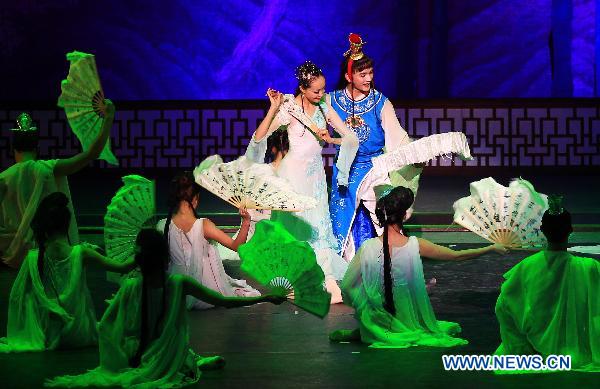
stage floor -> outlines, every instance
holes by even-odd
[[[468,345],[448,349],[423,347],[397,350],[370,349],[362,344],[329,343],[327,335],[331,330],[356,327],[352,309],[343,305],[332,306],[330,313],[323,321],[298,310],[288,302],[278,306],[263,304],[250,307],[227,310],[222,308],[190,312],[190,339],[193,349],[202,355],[223,355],[227,362],[224,370],[205,372],[197,386],[211,388],[247,387],[266,388],[321,388],[446,387],[599,387],[600,375],[569,372],[539,375],[497,376],[490,372],[473,371],[449,372],[443,370],[441,358],[442,354],[492,354],[499,343],[498,327],[494,314],[494,307],[503,273],[524,257],[523,253],[514,252],[504,257],[489,254],[474,260],[457,263],[424,261],[424,270],[427,278],[436,277],[438,283],[432,291],[431,299],[437,319],[459,322],[463,329],[462,337],[470,341]],[[98,349],[89,349],[6,355],[0,353],[0,374],[4,388],[26,388],[39,387],[45,378],[61,374],[76,374],[98,365]],[[102,314],[106,299],[116,290],[116,286],[107,282],[101,269],[89,268],[88,280],[98,315]],[[3,267],[0,271],[0,336],[5,334],[9,288],[16,275],[15,271]],[[233,277],[241,277],[238,262],[226,261],[226,269]],[[474,245],[458,244],[457,248],[475,247]]]
[[[491,254],[469,261],[454,263],[424,261],[424,269],[426,278],[436,277],[437,285],[432,291],[431,300],[438,319],[459,322],[463,329],[462,336],[469,341],[469,345],[448,349],[419,347],[399,350],[374,350],[360,344],[329,343],[327,335],[331,330],[356,327],[352,309],[342,305],[332,306],[329,316],[321,320],[297,310],[288,302],[280,306],[264,305],[229,310],[218,308],[206,311],[190,313],[191,345],[200,355],[223,355],[228,362],[224,370],[204,372],[198,387],[318,388],[406,387],[599,387],[600,376],[580,373],[560,373],[539,375],[497,376],[489,372],[445,372],[440,358],[444,354],[492,354],[499,343],[498,325],[493,311],[504,273],[528,254],[521,252],[512,252],[504,257]],[[446,228],[452,221],[452,202],[468,194],[468,183],[486,176],[463,177],[423,176],[411,225],[412,233],[459,249],[482,245],[483,241],[474,234]],[[7,355],[0,354],[0,374],[4,387],[39,387],[46,377],[63,374],[76,374],[98,365],[98,351],[91,349]],[[570,241],[576,244],[600,244],[600,189],[595,176],[541,176],[528,178],[541,193],[563,193],[577,228]],[[103,215],[110,199],[120,185],[119,177],[113,170],[96,174],[80,173],[69,180],[83,240],[102,244],[101,228]],[[201,199],[200,215],[212,218],[220,226],[233,226],[240,222],[234,208],[206,192]],[[104,300],[116,291],[116,286],[105,281],[105,274],[98,269],[88,269],[88,281],[99,317],[105,307]],[[7,300],[16,272],[0,265],[0,337],[5,335],[7,319]],[[157,179],[158,210],[163,213],[171,172],[147,173],[148,178]],[[226,269],[233,277],[240,277],[239,262],[226,261]],[[497,180],[506,186],[509,181],[509,177]],[[438,227],[432,229],[424,228],[431,225]]]
[[[421,177],[419,190],[416,198],[413,217],[408,221],[409,228],[415,231],[444,230],[452,223],[453,210],[452,205],[458,199],[469,195],[469,183],[487,177],[484,173],[469,176],[459,175],[431,175],[426,168]],[[578,232],[600,232],[600,187],[597,175],[553,175],[523,176],[534,185],[538,192],[548,194],[561,194],[565,196],[565,205],[571,213]],[[122,184],[120,178],[122,173],[114,169],[104,169],[91,172],[85,170],[69,178],[73,202],[80,228],[88,231],[99,232],[103,222],[103,216],[111,198]],[[239,226],[239,218],[235,209],[209,192],[203,191],[200,200],[199,213],[201,217],[209,217],[219,226]],[[157,195],[157,211],[164,217],[167,211],[167,202],[169,183],[172,176],[178,172],[173,169],[142,171],[135,172],[156,181]],[[513,175],[507,175],[494,178],[502,185],[508,185]]]

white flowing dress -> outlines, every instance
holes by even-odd
[[[365,241],[351,262],[341,286],[344,302],[355,309],[355,316],[359,324],[361,340],[374,348],[404,348],[416,346],[450,347],[469,343],[465,340],[451,336],[461,331],[457,323],[438,321],[435,316],[426,290],[421,259],[419,252],[419,243],[417,237],[410,237],[405,246],[393,247],[391,261],[394,305],[396,311],[395,315],[390,314],[384,307],[383,243],[378,237]]]
[[[169,272],[173,274],[182,274],[190,276],[206,287],[216,291],[227,297],[239,296],[244,297],[260,296],[260,292],[249,285],[243,280],[234,279],[226,274],[221,258],[215,245],[208,241],[204,236],[203,223],[205,219],[197,219],[190,230],[185,232],[179,228],[171,221],[169,229],[169,243],[171,258]],[[213,306],[188,295],[187,303],[188,309],[209,309]],[[158,229],[163,232],[166,219],[162,219],[158,224]]]
[[[289,150],[281,162],[276,172],[279,177],[284,178],[291,184],[293,190],[300,194],[313,197],[318,201],[315,208],[299,212],[290,212],[272,211],[271,220],[279,222],[298,240],[308,242],[315,251],[317,260],[327,279],[342,279],[347,267],[347,262],[337,254],[338,245],[333,233],[329,210],[327,184],[322,157],[322,145],[314,134],[305,126],[311,123],[303,123],[297,118],[303,116],[302,109],[294,101],[292,95],[285,95],[284,101],[266,135],[258,143],[253,136],[248,149],[259,158],[266,152],[266,138],[274,131],[282,126],[286,126],[289,140]],[[325,128],[328,121],[342,137],[342,149],[337,164],[341,171],[348,172],[358,147],[358,140],[326,102],[322,102],[309,120],[321,128]]]

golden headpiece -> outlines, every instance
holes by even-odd
[[[357,60],[361,59],[364,55],[362,48],[366,43],[362,39],[358,34],[354,33],[350,33],[348,39],[350,44],[350,48],[344,53],[344,57],[349,55],[351,60]]]

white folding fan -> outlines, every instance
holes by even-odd
[[[156,212],[155,187],[155,182],[137,175],[130,175],[122,178],[124,184],[111,200],[104,218],[104,237],[107,256],[118,261],[125,261],[134,256],[135,244],[136,237],[143,227],[152,226]],[[108,279],[115,280],[110,275]]]
[[[58,100],[58,106],[64,107],[67,119],[73,131],[81,143],[84,150],[88,149],[100,133],[103,123],[103,118],[106,112],[105,98],[97,71],[94,55],[75,51],[67,54],[67,59],[70,63],[69,73],[66,80],[61,81],[61,88],[62,92]],[[118,164],[117,160],[110,148],[110,140],[108,140],[99,157],[111,164]]]
[[[548,200],[546,195],[537,193],[528,181],[521,179],[516,179],[511,182],[508,188],[497,183],[493,178],[489,177],[469,184],[471,195],[460,199],[454,203],[454,221],[464,227],[493,243],[499,243],[510,248],[540,247],[545,243],[545,239],[540,230],[542,216],[548,207]]]
[[[317,201],[312,197],[301,195],[293,191],[289,182],[282,178],[275,176],[271,168],[266,165],[254,163],[243,157],[224,164],[219,156],[215,155],[207,158],[193,172],[196,182],[207,190],[236,207],[244,207],[248,209],[266,209],[286,211],[299,211],[314,208]]]

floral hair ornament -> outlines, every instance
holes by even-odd
[[[363,58],[364,54],[362,50],[362,46],[366,44],[362,39],[359,34],[354,33],[350,33],[348,39],[350,44],[350,48],[344,53],[344,57],[349,56],[347,68],[347,73],[350,78],[352,77],[352,66],[354,61]]]
[[[381,184],[383,185],[378,185],[373,188],[373,189],[375,193],[377,203],[378,202],[389,194],[394,188],[394,186],[387,184]],[[387,220],[387,213],[385,209],[385,205],[382,208],[384,215],[384,220]]]
[[[322,73],[321,69],[315,64],[312,61],[308,60],[302,64],[295,69],[295,76],[301,83],[305,84],[309,83],[311,79],[317,75]]]
[[[31,117],[28,113],[21,113],[17,118],[16,120],[17,128],[11,129],[11,131],[33,132],[38,130],[36,126],[35,128],[33,121]]]
[[[391,185],[387,184],[381,184],[383,185],[379,185],[375,186],[373,190],[374,190],[377,202],[383,198],[389,194],[395,187]]]

